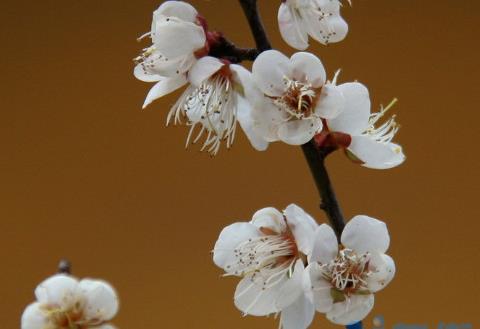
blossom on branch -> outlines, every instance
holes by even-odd
[[[306,143],[322,130],[323,126],[322,120],[336,117],[343,109],[345,101],[343,96],[334,85],[326,84],[326,75],[324,67],[320,60],[311,53],[303,52],[295,53],[290,59],[278,51],[270,50],[260,54],[253,64],[252,74],[259,91],[251,95],[250,100],[254,109],[252,113],[254,129],[267,141],[271,142],[279,140],[292,145],[300,145]]]
[[[336,86],[344,96],[345,104],[342,111],[338,116],[326,120],[326,124],[323,131],[319,135],[315,136],[315,141],[319,147],[329,143],[338,144],[335,146],[343,147],[350,159],[361,164],[366,167],[376,169],[388,169],[400,165],[406,159],[401,146],[392,141],[399,128],[394,116],[388,119],[383,124],[378,125],[379,120],[383,118],[387,111],[392,107],[396,100],[393,101],[390,105],[376,113],[370,113],[371,104],[368,89],[361,83],[355,82],[353,83],[346,83]],[[331,84],[336,85],[336,76]]]
[[[250,72],[238,64],[231,64],[227,61],[208,56],[197,61],[190,71],[188,77],[190,84],[169,113],[167,122],[181,123],[183,117],[187,117],[187,125],[191,126],[187,139],[187,146],[190,141],[197,142],[205,133],[206,137],[202,149],[214,155],[218,152],[222,141],[225,141],[227,148],[230,148],[234,140],[238,121],[252,144],[257,150],[264,150],[268,144],[253,131],[251,116],[251,107],[245,95],[254,87]],[[196,136],[193,136],[197,127]]]
[[[93,329],[115,329],[115,327],[107,323],[116,315],[119,305],[117,295],[114,289],[106,282],[99,280],[84,279],[80,281],[70,276],[63,274],[57,274],[43,281],[35,290],[36,301],[28,306],[22,315],[21,324],[21,329],[68,329],[72,328]]]
[[[304,50],[308,48],[309,44],[308,40],[309,36],[321,43],[325,45],[343,40],[348,32],[348,25],[340,15],[340,10],[341,4],[339,0],[283,0],[278,11],[278,19],[279,29],[284,40],[288,44],[292,47],[300,50]]]
[[[391,241],[385,223],[370,217],[361,215],[355,217],[347,223],[341,237],[341,244],[339,248],[335,234],[331,227],[325,224],[318,227],[315,233],[314,243],[309,263],[305,271],[304,282],[306,294],[313,303],[317,311],[325,313],[328,319],[336,324],[347,325],[355,323],[366,317],[373,307],[374,301],[374,293],[384,288],[393,278],[395,271],[395,265],[393,259],[385,253]]]
[[[135,59],[137,63],[133,73],[137,79],[147,82],[157,82],[148,94],[143,107],[147,106],[155,100],[179,88],[187,83],[187,73],[201,56],[208,54],[207,32],[204,19],[199,16],[195,8],[187,3],[180,1],[166,1],[154,12],[151,31],[142,37],[149,36],[152,41],[152,45],[144,50],[143,54]]]
[[[314,219],[297,206],[292,204],[286,208],[283,214],[274,208],[265,208],[256,212],[250,222],[237,222],[223,229],[215,245],[213,252],[213,259],[216,265],[220,267],[226,272],[225,276],[237,276],[242,278],[236,289],[234,298],[235,304],[245,315],[263,316],[281,313],[280,318],[281,326],[285,329],[304,329],[308,327],[314,317],[314,308],[310,301],[306,299],[303,289],[303,277],[305,262],[312,249],[315,230],[318,226]]]

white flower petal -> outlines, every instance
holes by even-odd
[[[390,239],[388,231],[385,223],[369,216],[361,215],[357,215],[346,224],[341,237],[341,241],[344,246],[353,250],[360,255],[368,252],[375,252],[385,253],[389,247]]]
[[[282,310],[280,317],[281,329],[305,329],[309,327],[314,318],[315,310],[312,304],[306,297],[302,294],[296,301],[286,308]]]
[[[159,16],[156,25],[156,30],[152,37],[155,48],[169,59],[190,54],[204,47],[205,46],[206,38],[203,28],[193,23],[182,21],[173,17]]]
[[[365,131],[368,128],[370,115],[370,101],[368,89],[361,83],[354,82],[352,83],[339,84],[338,89],[342,92],[345,99],[345,105],[343,111],[336,117],[328,121],[328,125],[331,131],[343,132],[352,135],[359,135]]]
[[[243,66],[235,64],[231,64],[230,67],[234,84],[234,87],[237,92],[237,119],[250,142],[255,149],[262,152],[268,148],[268,142],[259,132],[255,127],[255,120],[253,116],[253,105],[250,99],[258,97],[263,97],[259,89],[254,84],[251,72],[244,68]]]
[[[405,159],[402,149],[399,145],[392,143],[386,143],[378,142],[365,134],[361,136],[356,136],[352,137],[352,141],[348,148],[355,156],[363,162],[362,166],[374,169],[389,169],[397,166],[403,163]]]
[[[36,303],[30,304],[25,310],[22,315],[21,322],[21,329],[43,329],[47,326],[48,321],[41,309],[41,303],[37,302]]]
[[[374,303],[374,297],[373,293],[368,295],[354,295],[348,298],[345,302],[335,303],[331,311],[329,311],[326,315],[329,320],[334,323],[342,325],[350,325],[362,320],[366,317],[373,307]]]
[[[143,62],[139,64],[141,66],[135,68],[134,75],[140,80],[148,82],[161,80],[157,76],[166,77],[172,77],[184,74],[191,68],[196,61],[194,54],[189,54],[167,60],[165,57],[158,52],[154,51],[151,55],[146,58]]]
[[[165,1],[154,13],[154,19],[158,16],[173,16],[185,21],[192,23],[196,21],[198,13],[196,9],[191,5],[185,2],[181,1]]]
[[[334,32],[329,38],[329,43],[335,43],[343,40],[346,36],[348,32],[348,25],[343,18],[338,15],[334,15],[328,19],[328,23],[330,30]]]
[[[273,50],[268,50],[261,53],[256,59],[253,64],[252,69],[253,78],[257,85],[261,90],[264,93],[269,96],[281,96],[285,90],[284,77],[289,73],[289,59],[279,51]]]
[[[264,283],[267,278],[263,278],[259,276],[252,277],[253,274],[247,276],[242,279],[237,286],[234,299],[236,307],[246,314],[261,316],[279,312],[293,303],[302,293],[302,288],[303,266],[302,261],[298,260],[295,265],[292,278],[285,276],[281,277],[279,282],[272,287],[264,289]]]
[[[188,73],[188,79],[194,86],[198,86],[205,80],[211,77],[215,73],[221,69],[225,64],[217,58],[209,56],[205,56],[200,59],[196,62]]]
[[[338,14],[328,17],[319,20],[317,16],[310,14],[305,14],[305,25],[308,26],[308,32],[311,37],[317,41],[325,45],[331,43],[339,42],[345,38],[348,32],[348,25]]]
[[[341,4],[339,0],[314,0],[314,2],[317,7],[321,8],[322,12],[327,13],[331,13],[335,15],[338,15],[340,11]]]
[[[117,295],[113,287],[107,282],[99,280],[84,279],[79,282],[79,287],[85,299],[86,305],[85,303],[84,315],[86,319],[96,319],[104,321],[110,320],[118,313],[119,303]]]
[[[116,327],[110,324],[104,324],[102,325],[88,328],[91,329],[117,329]]]
[[[242,96],[238,95],[237,102],[237,119],[242,129],[246,135],[251,144],[255,149],[259,151],[263,151],[267,149],[269,144],[259,133],[254,126],[255,125],[254,120],[252,116],[252,109],[250,103]]]
[[[318,312],[325,313],[331,310],[333,306],[333,299],[331,293],[332,286],[331,283],[324,279],[323,272],[320,265],[315,262],[309,264],[304,272],[304,280],[303,284],[306,296],[308,297],[313,304],[315,308]]]
[[[257,283],[252,279],[251,275],[250,275],[243,278],[239,283],[236,288],[234,299],[235,305],[238,309],[246,314],[257,316],[263,316],[281,311],[275,306],[275,301],[279,291],[272,289],[263,289],[263,284]]]
[[[289,121],[281,123],[278,127],[278,138],[284,142],[291,145],[301,145],[306,143],[312,139],[322,128],[323,124],[320,118],[315,117],[310,119],[301,119]]]
[[[138,79],[145,82],[156,82],[162,79],[162,76],[155,74],[150,73],[144,69],[144,66],[140,63],[135,66],[134,71],[134,76]]]
[[[284,214],[286,218],[289,227],[293,234],[299,250],[306,255],[310,254],[312,250],[314,238],[314,233],[318,225],[314,219],[301,208],[294,204],[291,204],[284,210]]]
[[[267,207],[257,211],[253,216],[251,223],[257,227],[260,228],[264,227],[270,229],[279,234],[285,232],[287,227],[282,213],[276,209],[272,207]]]
[[[369,266],[375,271],[368,277],[367,282],[368,290],[372,292],[376,292],[384,288],[393,278],[395,274],[395,264],[393,260],[390,256],[380,253],[374,252],[371,254]]]
[[[187,82],[185,75],[179,75],[181,76],[171,78],[167,77],[162,77],[160,81],[153,86],[148,93],[142,108],[145,108],[155,100],[163,96],[172,92],[186,84]]]
[[[322,87],[321,94],[316,106],[315,111],[315,115],[317,115],[324,119],[332,119],[336,117],[344,110],[346,102],[345,98],[343,94],[338,87],[330,83],[328,83]]]
[[[257,237],[262,235],[256,226],[250,223],[242,222],[238,222],[225,227],[220,234],[213,251],[213,260],[216,265],[222,268],[227,272],[228,272],[227,266],[237,261],[233,250],[241,243],[251,238]]]
[[[294,48],[301,50],[305,50],[308,46],[308,36],[306,30],[303,28],[301,20],[295,13],[293,8],[292,8],[287,4],[282,2],[279,9],[278,14],[278,19],[279,29],[282,37],[287,44]]]
[[[289,77],[295,80],[305,82],[311,84],[313,88],[319,88],[325,83],[326,79],[326,74],[325,69],[322,63],[319,58],[312,54],[307,52],[296,52],[290,59],[290,72]]]
[[[314,234],[314,242],[312,252],[308,262],[319,262],[325,264],[331,261],[337,256],[338,252],[338,241],[334,231],[331,227],[325,224],[321,224],[316,230]]]
[[[57,274],[48,278],[37,286],[35,290],[35,294],[37,301],[43,304],[68,305],[75,297],[78,291],[78,281],[74,278],[70,276],[63,274]]]
[[[235,84],[235,89],[236,87],[238,93],[249,100],[250,97],[257,96],[261,95],[261,92],[256,86],[251,72],[242,66],[237,64],[230,64],[229,67],[232,74],[232,78]]]
[[[278,291],[278,295],[275,302],[277,309],[282,310],[286,308],[296,301],[299,296],[303,294],[303,285],[304,271],[305,269],[302,260],[298,259],[294,265],[292,276],[285,280],[283,285],[279,286]]]
[[[279,141],[278,130],[278,126],[287,120],[289,115],[286,111],[281,111],[268,99],[262,95],[257,97],[249,99],[253,107],[252,111],[253,125],[253,129],[264,139],[269,142]]]

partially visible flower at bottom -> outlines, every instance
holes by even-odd
[[[187,117],[187,124],[190,128],[186,143],[187,147],[190,142],[196,143],[203,135],[206,135],[202,149],[213,155],[217,154],[223,140],[228,148],[232,146],[235,136],[238,121],[253,146],[258,150],[265,150],[269,144],[253,130],[253,122],[251,118],[251,106],[247,99],[247,93],[254,87],[250,72],[238,64],[231,64],[227,61],[212,57],[206,56],[197,61],[188,74],[190,84],[168,114],[167,122],[181,123],[183,117]],[[198,131],[194,133],[198,126]]]
[[[304,286],[307,295],[314,305],[317,311],[325,313],[328,319],[336,324],[349,325],[360,321],[367,316],[373,307],[374,301],[374,293],[384,288],[392,279],[395,273],[395,265],[393,259],[385,253],[388,248],[390,240],[385,223],[370,217],[361,215],[355,217],[347,223],[341,237],[342,246],[339,248],[336,236],[331,227],[325,224],[318,227],[315,233],[315,240],[309,264],[305,271]]]
[[[297,206],[292,204],[286,208],[283,214],[274,208],[265,208],[256,212],[250,222],[237,222],[223,229],[214,247],[213,258],[215,264],[225,270],[227,276],[237,276],[242,278],[237,286],[234,297],[235,305],[246,315],[263,316],[280,313],[280,326],[285,329],[306,329],[313,320],[314,312],[314,307],[304,294],[302,283],[305,263],[308,256],[311,252],[313,237],[317,225],[314,219]]]
[[[99,280],[84,279],[80,281],[70,276],[63,274],[57,274],[43,281],[35,290],[36,301],[28,306],[22,315],[21,324],[21,329],[116,329],[113,325],[107,323],[116,315],[119,305],[117,295],[114,289],[106,282]]]

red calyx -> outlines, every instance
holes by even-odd
[[[336,149],[340,148],[344,149],[348,147],[351,143],[351,135],[339,132],[331,132],[325,130],[314,136],[314,141],[317,148],[327,148]]]

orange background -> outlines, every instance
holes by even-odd
[[[139,109],[150,86],[134,79],[132,60],[147,43],[137,43],[135,38],[149,29],[152,11],[161,3],[157,0],[3,1],[0,16],[1,55],[0,190],[0,328],[18,328],[23,307],[33,300],[34,286],[55,271],[58,259],[66,256],[73,261],[75,275],[106,278],[118,289],[123,305],[115,322],[121,328],[277,328],[274,319],[243,317],[233,304],[234,278],[220,278],[221,271],[214,266],[209,253],[222,227],[236,220],[249,220],[254,210],[271,205],[282,208],[295,201],[321,222],[326,219],[317,207],[319,200],[300,148],[275,143],[264,153],[254,151],[241,133],[230,151],[223,150],[213,160],[196,146],[183,150],[187,127],[165,127],[166,112],[179,93],[156,102],[144,112]],[[392,238],[390,253],[397,262],[398,274],[390,286],[378,294],[375,308],[365,323],[369,329],[374,315],[383,314],[388,328],[397,322],[426,324],[435,329],[438,322],[469,322],[478,327],[479,282],[478,137],[480,92],[478,78],[480,5],[476,1],[432,0],[364,0],[342,10],[351,30],[345,42],[328,46],[314,45],[310,50],[321,57],[331,78],[338,67],[343,69],[340,81],[360,80],[369,87],[375,108],[397,96],[400,100],[394,111],[402,125],[396,140],[402,144],[409,159],[402,167],[387,171],[375,171],[354,165],[338,152],[327,163],[347,219],[361,212],[387,221]],[[251,36],[236,0],[191,1],[209,21],[211,27],[221,30],[240,46],[252,45]],[[261,10],[273,44],[290,55],[293,51],[280,40],[275,20],[279,2],[262,0]],[[318,314],[312,328],[335,328]]]

